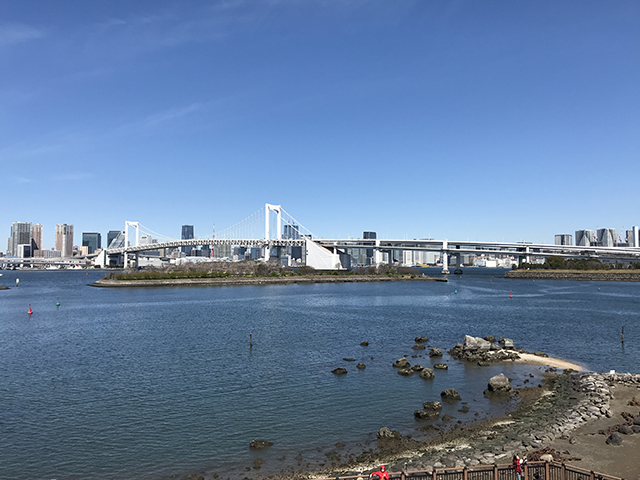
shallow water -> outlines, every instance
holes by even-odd
[[[99,272],[3,272],[0,283],[13,288],[0,292],[0,459],[4,478],[124,479],[155,479],[196,470],[247,473],[242,470],[259,457],[265,460],[261,474],[289,465],[298,466],[294,458],[299,452],[313,466],[326,461],[324,453],[338,442],[367,444],[382,425],[408,434],[421,425],[412,414],[425,401],[438,400],[443,389],[456,387],[471,410],[466,415],[458,412],[460,405],[446,405],[442,411],[466,422],[503,412],[507,405],[487,400],[482,394],[488,378],[502,371],[521,386],[529,374],[543,369],[509,364],[487,367],[465,365],[447,357],[431,360],[423,350],[410,362],[430,366],[441,361],[449,364],[449,371],[436,371],[435,381],[399,376],[391,365],[399,356],[417,354],[411,347],[417,334],[430,337],[429,345],[448,350],[467,334],[513,338],[517,346],[574,361],[593,371],[635,371],[640,357],[640,283],[623,283],[507,280],[488,270],[467,268],[462,276],[449,275],[450,283],[432,282],[139,289],[99,289],[85,286],[103,275]],[[265,439],[275,442],[271,449],[254,453],[247,448],[252,439]],[[368,365],[362,372],[342,359],[351,357]],[[329,373],[340,365],[350,370],[344,377]],[[619,336],[625,325],[625,344],[622,348]],[[369,348],[358,345],[364,340],[371,342]],[[20,288],[14,288],[16,276],[20,278]],[[30,303],[35,314],[26,315]]]

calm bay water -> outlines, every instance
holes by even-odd
[[[12,288],[0,294],[0,477],[8,479],[159,479],[194,471],[236,472],[240,478],[258,456],[266,461],[259,474],[299,463],[294,458],[299,452],[313,466],[326,460],[324,453],[337,442],[368,445],[382,425],[408,434],[421,425],[412,416],[424,401],[438,400],[442,389],[456,387],[470,408],[469,414],[458,413],[459,405],[445,405],[444,411],[466,422],[502,412],[508,406],[482,397],[488,377],[503,372],[520,384],[539,368],[514,365],[479,367],[462,364],[446,356],[432,361],[424,351],[410,362],[428,366],[441,361],[449,364],[449,371],[437,371],[433,382],[399,376],[390,364],[403,354],[413,355],[413,337],[426,334],[430,345],[449,350],[467,334],[512,337],[518,346],[574,361],[593,371],[640,371],[640,283],[531,281],[507,280],[488,270],[467,269],[461,277],[450,275],[448,282],[195,288],[97,289],[85,285],[103,276],[101,272],[3,272],[0,283]],[[268,451],[253,452],[247,447],[252,439],[267,439],[275,443]],[[360,372],[345,356],[364,362],[368,368]],[[350,371],[340,378],[329,372],[340,365]],[[625,346],[620,341],[621,326],[625,327]],[[369,348],[358,345],[364,340],[371,342]],[[35,314],[26,315],[30,303]],[[249,349],[249,332],[255,345]]]

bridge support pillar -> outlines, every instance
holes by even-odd
[[[267,262],[270,260],[270,245],[267,243],[266,242],[264,246],[263,259],[266,263]]]
[[[442,249],[441,253],[442,261],[442,269],[441,274],[449,274],[448,263],[447,241],[448,240],[444,240]]]

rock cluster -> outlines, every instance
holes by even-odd
[[[449,351],[449,354],[456,359],[474,362],[479,362],[482,364],[507,360],[516,360],[520,357],[513,345],[513,340],[500,337],[498,344],[484,338],[494,339],[496,337],[487,337],[483,338],[466,335],[464,340],[464,344],[459,343]]]

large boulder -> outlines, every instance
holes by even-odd
[[[337,369],[332,370],[332,373],[336,375],[342,375],[347,373],[347,369],[341,367],[335,368]]]
[[[512,339],[504,338],[505,337],[500,337],[498,341],[499,344],[504,348],[509,349],[514,348],[514,343]]]
[[[606,439],[606,444],[613,445],[621,445],[623,440],[622,435],[618,432],[614,432]]]
[[[448,401],[457,401],[461,400],[460,394],[453,388],[450,388],[445,390],[441,392],[441,398]]]
[[[511,387],[509,379],[502,373],[490,378],[488,384],[488,391],[492,393],[505,393],[510,391]]]
[[[442,406],[441,402],[435,401],[431,401],[433,402],[424,402],[422,407],[426,410],[431,411],[438,411],[442,410]]]
[[[401,438],[401,434],[397,431],[393,431],[391,430],[387,427],[382,427],[377,433],[377,438],[380,439],[397,439]]]
[[[400,368],[397,373],[400,375],[405,376],[409,376],[415,373],[415,371],[410,368]]]
[[[629,425],[621,425],[620,427],[619,425],[618,432],[619,432],[626,435],[632,434],[634,433],[632,429]]]
[[[481,351],[486,351],[491,349],[491,342],[488,341],[480,337],[473,337],[466,334],[464,341],[464,350]]]
[[[404,357],[402,357],[398,359],[393,363],[393,367],[402,369],[403,368],[410,368],[410,362]]]
[[[443,355],[442,351],[439,348],[433,347],[430,349],[429,356],[432,357],[442,357]]]
[[[492,335],[489,335],[484,337],[484,340],[491,342],[489,343],[494,343],[496,342],[496,338]]]
[[[265,449],[271,447],[274,443],[269,441],[263,440],[251,440],[249,446],[252,449]]]
[[[422,350],[426,349],[426,347],[425,345],[416,343],[412,347],[412,349],[417,350]]]
[[[446,364],[434,364],[433,367],[435,369],[448,370],[448,365]]]
[[[416,342],[414,343],[425,343],[429,341],[429,338],[425,336],[417,336],[419,337],[415,337],[414,341]]]
[[[412,366],[411,369],[412,370],[416,372],[419,372],[423,370],[425,368],[418,364],[416,364]]]
[[[421,379],[422,378],[428,380],[433,379],[435,375],[434,374],[433,370],[429,368],[424,368],[420,371],[419,375]]]

